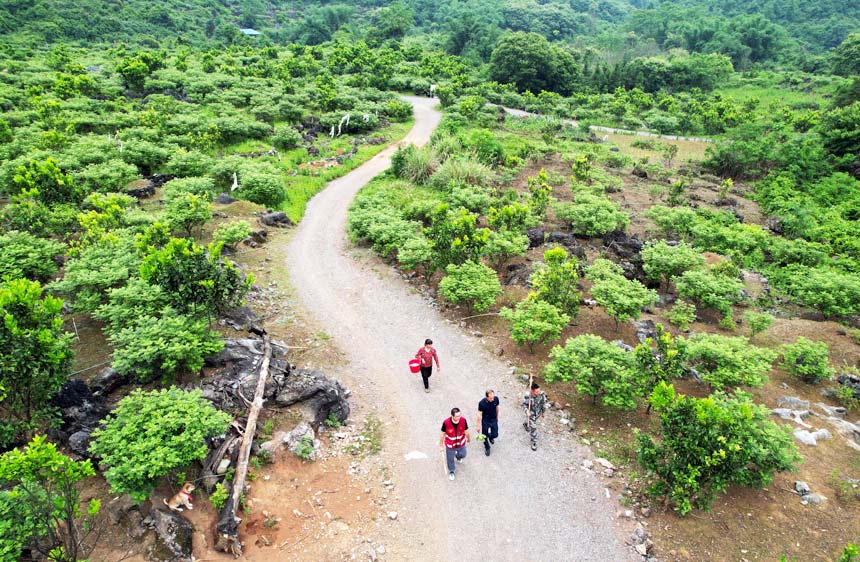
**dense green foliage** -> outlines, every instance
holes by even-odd
[[[574,381],[577,392],[591,397],[595,401],[599,396],[604,405],[621,410],[636,409],[636,397],[640,395],[642,372],[636,368],[633,357],[630,353],[596,335],[584,334],[567,340],[564,346],[554,346],[550,354],[550,361],[545,368],[543,374],[546,381]]]
[[[445,270],[447,274],[439,283],[439,294],[451,303],[466,303],[470,309],[479,312],[483,312],[493,305],[501,292],[501,286],[495,271],[484,265],[470,261],[467,261],[461,265],[451,264]]]
[[[701,379],[715,389],[733,388],[741,385],[756,387],[762,386],[767,380],[767,375],[777,354],[770,349],[753,346],[745,337],[729,337],[716,334],[696,333],[687,340],[686,350],[688,361],[700,373]]]
[[[724,492],[731,483],[760,489],[772,481],[775,473],[794,469],[800,458],[793,443],[790,428],[781,426],[771,421],[769,408],[754,404],[747,394],[726,395],[718,392],[702,400],[677,394],[672,386],[662,382],[657,385],[649,401],[660,414],[662,437],[658,442],[646,434],[639,434],[638,458],[642,466],[654,472],[656,481],[651,492],[665,497],[674,504],[674,509],[683,516],[694,508],[708,510],[718,492]]]
[[[74,357],[71,347],[72,336],[63,330],[61,313],[62,301],[52,296],[42,296],[42,289],[38,282],[18,279],[0,285],[0,384],[0,447],[8,447],[55,418],[47,402],[66,380]]]
[[[658,296],[656,292],[647,288],[638,281],[634,280],[629,280],[622,275],[619,267],[605,259],[597,259],[585,274],[587,279],[593,282],[590,292],[595,301],[605,308],[606,312],[615,320],[617,329],[618,324],[639,318],[642,308],[651,305],[657,301]]]
[[[829,350],[826,342],[813,341],[800,336],[794,343],[783,346],[782,351],[782,366],[791,374],[810,384],[814,384],[830,378],[834,372],[829,365]]]
[[[581,293],[576,289],[579,278],[578,263],[575,257],[568,257],[567,253],[563,248],[557,247],[545,251],[543,255],[543,262],[536,264],[535,268],[528,280],[532,290],[529,294],[529,299],[544,301],[553,305],[570,317],[577,317]]]
[[[527,299],[518,303],[513,310],[505,307],[500,310],[500,316],[510,322],[510,330],[512,339],[519,345],[527,344],[532,351],[535,343],[545,343],[559,338],[562,331],[570,321],[570,317],[548,302]]]
[[[98,537],[96,517],[100,510],[100,501],[94,498],[86,502],[82,501],[79,483],[96,473],[89,460],[76,461],[62,454],[43,435],[34,437],[26,447],[9,451],[0,456],[0,480],[4,485],[0,495],[0,557],[5,560],[18,560],[25,548],[31,549],[48,560],[59,562],[76,562],[88,557]]]
[[[219,434],[226,429],[231,418],[228,414],[217,410],[196,391],[189,392],[174,388],[147,392],[136,390],[121,400],[117,407],[93,434],[94,440],[90,449],[107,469],[104,474],[114,493],[129,493],[136,501],[141,502],[147,499],[161,477],[168,475],[196,460],[202,459],[207,453],[206,439]]]

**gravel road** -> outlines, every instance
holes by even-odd
[[[525,387],[510,375],[510,367],[481,348],[477,339],[448,322],[391,269],[374,260],[357,260],[345,233],[347,206],[361,187],[388,167],[395,147],[390,147],[356,170],[335,181],[313,198],[287,249],[287,264],[298,301],[346,354],[348,366],[338,375],[354,388],[361,386],[357,398],[377,403],[385,428],[385,453],[393,466],[400,502],[397,520],[387,522],[386,560],[426,562],[490,560],[500,562],[622,562],[637,559],[621,540],[626,531],[612,519],[618,507],[617,498],[608,499],[599,477],[578,468],[582,460],[592,454],[560,430],[555,412],[548,412],[538,451],[530,451],[519,406]],[[457,467],[456,481],[449,481],[438,445],[441,423],[453,406],[460,407],[473,427],[479,401],[487,387],[495,388],[501,400],[500,436],[490,457],[485,457],[479,443],[472,442],[467,460]],[[434,338],[443,368],[431,376],[431,394],[424,394],[420,376],[408,374],[407,362],[427,337]],[[414,107],[415,125],[404,141],[423,145],[441,119],[433,99],[409,98]]]

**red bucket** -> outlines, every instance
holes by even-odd
[[[409,362],[409,368],[412,373],[418,373],[420,370],[420,361],[417,359],[411,359]]]

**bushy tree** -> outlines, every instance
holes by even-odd
[[[674,278],[674,283],[679,295],[692,300],[706,307],[714,309],[721,313],[725,321],[731,322],[732,312],[732,304],[740,301],[743,282],[736,278],[716,272],[712,269],[686,270],[682,275]]]
[[[65,249],[65,245],[55,241],[31,235],[27,232],[13,231],[0,234],[0,281],[6,279],[25,278],[40,281],[45,281],[51,278],[57,271],[58,267],[54,257],[62,255]]]
[[[527,236],[514,231],[505,230],[501,231],[491,231],[488,232],[487,241],[482,253],[492,265],[497,270],[514,256],[524,256],[529,247],[529,240]]]
[[[579,278],[578,263],[575,257],[569,257],[567,252],[563,248],[555,247],[544,252],[543,261],[537,264],[529,279],[531,290],[528,299],[545,301],[555,306],[564,313],[574,318],[578,313],[581,294],[577,289],[577,285]]]
[[[397,261],[404,267],[411,269],[423,268],[425,274],[426,279],[432,274],[434,270],[432,266],[433,258],[433,250],[431,242],[424,236],[419,234],[410,237],[402,244],[397,253]]]
[[[167,306],[155,315],[142,315],[129,319],[128,325],[110,334],[109,339],[114,348],[112,366],[117,372],[134,377],[138,382],[145,383],[158,379],[162,382],[173,382],[177,374],[200,372],[205,358],[223,349],[224,343],[219,334],[211,329],[206,319],[181,314]]]
[[[0,480],[5,484],[0,494],[0,552],[6,560],[19,560],[24,548],[30,548],[45,559],[56,562],[76,562],[87,558],[98,539],[96,517],[100,510],[100,501],[94,498],[85,503],[81,499],[80,482],[96,474],[89,460],[75,461],[57,451],[56,447],[43,436],[36,436],[24,449],[13,449],[0,456]]]
[[[530,207],[516,202],[512,202],[498,208],[493,206],[490,207],[487,214],[487,224],[491,227],[499,231],[506,230],[517,232],[522,232],[535,224],[535,217],[532,215]]]
[[[729,337],[717,334],[698,333],[691,336],[687,341],[687,357],[690,365],[699,372],[703,381],[718,390],[740,386],[760,387],[766,383],[771,366],[777,355],[774,351],[752,345],[746,337]]]
[[[136,390],[121,400],[115,410],[102,422],[102,426],[94,432],[90,450],[107,469],[104,474],[114,494],[129,493],[134,500],[140,502],[147,500],[159,479],[205,457],[208,451],[206,439],[224,432],[231,419],[228,414],[218,411],[204,398],[199,390],[189,392],[176,387],[148,392]]]
[[[749,327],[751,334],[750,338],[753,338],[758,334],[768,329],[774,322],[774,316],[768,313],[759,313],[752,311],[748,311],[743,315]]]
[[[515,32],[505,35],[500,39],[492,53],[489,65],[491,79],[497,82],[515,84],[518,90],[538,93],[544,90],[566,95],[570,93],[574,82],[578,74],[572,55],[559,47],[551,45],[545,37],[536,33]]]
[[[670,323],[685,331],[689,330],[690,325],[696,320],[696,310],[695,306],[679,299],[672,307],[667,314],[667,318]]]
[[[550,361],[545,368],[543,374],[548,382],[561,381],[566,382],[573,381],[576,385],[577,392],[591,397],[595,403],[599,396],[604,405],[622,410],[631,410],[636,408],[636,397],[640,395],[641,374],[635,367],[632,354],[596,335],[585,334],[567,340],[564,347],[554,346],[550,354]]]
[[[451,264],[446,267],[447,275],[439,282],[439,292],[441,296],[454,304],[464,302],[469,305],[470,309],[479,312],[483,312],[492,306],[501,292],[501,286],[495,271],[485,265],[471,261],[467,261],[461,265]]]
[[[184,194],[193,194],[202,197],[207,198],[215,193],[215,183],[214,179],[208,177],[194,176],[173,179],[165,183],[163,187],[163,193],[166,199],[170,201]]]
[[[792,375],[810,384],[814,384],[832,377],[833,371],[829,365],[829,350],[827,344],[822,341],[813,341],[801,336],[792,344],[782,346],[782,367]]]
[[[215,313],[240,305],[254,281],[253,275],[245,277],[233,263],[221,257],[221,245],[212,243],[208,248],[201,247],[187,239],[179,239],[173,238],[162,249],[153,251],[144,258],[140,268],[140,276],[149,283],[160,286],[170,299],[171,305],[181,312],[188,312],[211,316]]]
[[[506,307],[501,309],[500,316],[510,323],[511,338],[519,345],[527,344],[532,352],[535,343],[545,343],[559,338],[562,331],[570,321],[570,317],[559,310],[556,306],[544,301],[526,299],[518,303],[514,310]]]
[[[801,459],[793,443],[790,428],[779,425],[770,420],[770,409],[752,402],[748,394],[742,393],[733,396],[720,393],[701,399],[676,394],[672,386],[661,381],[651,394],[651,403],[660,414],[662,439],[658,442],[648,434],[639,434],[637,455],[641,466],[654,473],[656,481],[651,488],[653,493],[667,497],[679,514],[684,515],[694,508],[708,510],[718,492],[725,492],[729,485],[736,484],[756,488],[767,486],[773,479],[774,473],[793,470]]]
[[[194,229],[202,227],[212,216],[210,197],[196,195],[192,193],[182,193],[170,199],[164,213],[164,217],[174,230],[183,230],[187,237],[191,237]]]
[[[286,193],[282,179],[279,174],[260,171],[253,171],[246,173],[239,178],[239,188],[237,192],[241,198],[273,209],[277,208],[283,203],[286,198]]]
[[[105,323],[104,332],[109,336],[114,335],[124,328],[129,327],[140,317],[156,317],[168,306],[170,301],[160,286],[150,284],[139,277],[132,277],[125,286],[108,290],[107,303],[100,306],[93,312],[93,317]]]
[[[670,245],[664,240],[646,243],[642,249],[641,254],[643,262],[643,268],[647,276],[654,281],[664,281],[667,286],[670,278],[680,275],[685,271],[701,267],[705,264],[704,256],[698,251],[684,242],[680,242],[674,245]]]
[[[675,337],[659,323],[655,328],[655,337],[648,337],[634,349],[634,356],[636,367],[642,372],[643,394],[649,395],[660,382],[669,382],[673,379],[685,376],[686,346],[686,340],[681,337]],[[652,405],[649,401],[647,413],[651,410]]]
[[[647,288],[638,281],[626,279],[623,275],[616,273],[604,273],[605,268],[603,263],[609,260],[598,259],[586,274],[586,278],[594,282],[590,290],[591,295],[606,311],[615,320],[616,330],[620,323],[626,322],[631,319],[638,319],[643,308],[656,302],[658,297],[656,292]],[[595,273],[593,275],[591,269],[596,267]]]
[[[563,202],[554,204],[555,213],[558,218],[569,223],[574,234],[586,236],[600,236],[615,230],[624,229],[629,223],[629,215],[619,209],[618,205],[608,198],[588,193],[575,193],[573,202]]]
[[[139,175],[138,170],[135,166],[117,159],[91,164],[80,170],[73,172],[74,180],[84,194],[97,191],[103,193],[124,191],[131,182],[137,179]]]
[[[545,170],[541,169],[537,177],[528,177],[528,189],[530,197],[529,203],[532,210],[538,219],[543,219],[552,199],[551,195],[552,191],[552,187],[549,183],[549,179]]]
[[[252,233],[251,227],[247,221],[239,220],[219,225],[213,233],[213,240],[227,247],[235,249],[236,245],[243,240],[247,239]]]
[[[61,203],[76,203],[80,201],[82,193],[75,183],[72,176],[64,172],[59,167],[57,161],[50,157],[43,161],[31,160],[28,165],[18,167],[12,181],[16,193],[27,191],[38,194],[38,198],[46,204]]]
[[[287,126],[284,126],[277,128],[272,138],[272,142],[277,149],[284,150],[290,150],[296,148],[302,141],[302,136],[295,128]]]
[[[845,76],[860,75],[860,33],[850,33],[831,53],[833,69],[834,73]]]
[[[463,208],[451,210],[447,204],[440,204],[431,217],[431,226],[424,231],[425,236],[430,240],[433,246],[436,267],[443,268],[450,264],[458,265],[468,261],[477,262],[483,254],[484,248],[489,237],[489,229],[476,229],[477,215]]]
[[[171,155],[164,168],[164,173],[175,175],[181,177],[199,177],[204,176],[209,173],[212,162],[212,158],[201,152],[192,150],[181,150]]]
[[[66,301],[73,311],[91,313],[101,304],[106,303],[108,290],[120,286],[126,282],[130,275],[138,270],[140,263],[140,255],[134,249],[132,240],[128,237],[119,237],[109,236],[81,249],[77,256],[67,262],[64,277],[48,286],[50,291],[66,296]]]
[[[42,289],[39,283],[22,279],[16,279],[0,284],[0,383],[0,448],[14,443],[29,432],[54,418],[47,406],[50,399],[60,388],[68,376],[74,355],[71,346],[72,336],[64,331],[62,325],[62,301],[51,296],[42,297]]]

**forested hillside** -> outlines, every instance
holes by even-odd
[[[348,362],[329,335],[297,320],[282,264],[284,229],[302,220],[313,195],[422,126],[426,145],[391,148],[391,167],[356,195],[347,224],[354,245],[364,244],[415,288],[454,329],[466,328],[499,358],[547,383],[555,403],[577,411],[578,421],[562,431],[618,465],[609,477],[623,506],[653,513],[657,555],[687,561],[712,548],[715,560],[736,558],[736,535],[760,559],[831,561],[853,537],[860,512],[860,422],[860,327],[860,5],[856,2],[800,0],[301,0],[12,0],[0,4],[0,318],[0,562],[37,551],[59,562],[84,560],[95,543],[69,536],[91,524],[100,507],[68,509],[59,521],[52,505],[80,505],[79,480],[95,479],[93,498],[127,493],[141,502],[191,476],[207,452],[205,438],[220,434],[237,412],[186,390],[208,377],[204,365],[234,336],[228,316],[246,303],[265,316],[255,333],[289,334],[303,351],[327,340],[327,360]],[[88,379],[102,367],[114,378],[99,389],[124,419],[183,403],[191,414],[152,418],[156,436],[146,443],[66,419],[56,398],[70,378]],[[56,486],[40,472],[39,505],[16,501],[41,463],[70,463],[77,480]],[[819,511],[772,494],[792,487],[790,469],[830,498]],[[204,497],[223,507],[232,467]],[[816,450],[797,431],[829,429]],[[794,409],[779,420],[770,414],[790,391]],[[386,397],[406,390],[374,381]],[[306,461],[315,447],[313,438],[296,454]],[[378,434],[359,446],[379,451]],[[273,458],[255,454],[257,473]],[[276,413],[267,428],[294,418]],[[380,157],[374,175],[390,163]]]

